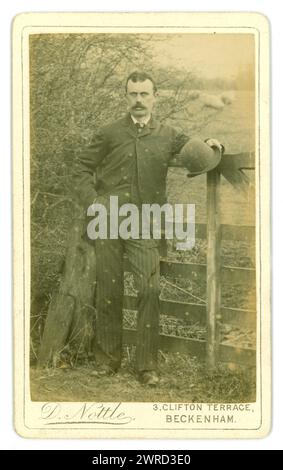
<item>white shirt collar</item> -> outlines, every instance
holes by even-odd
[[[151,117],[151,115],[150,115],[146,118],[140,121],[138,121],[131,113],[131,119],[133,120],[134,124],[138,123],[138,122],[143,125],[146,125],[149,121]]]

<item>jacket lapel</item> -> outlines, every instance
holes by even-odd
[[[151,116],[150,120],[147,125],[143,128],[141,133],[140,134],[141,137],[152,133],[153,130],[158,126],[158,122],[155,120],[153,116]]]
[[[137,136],[137,130],[133,121],[131,118],[130,113],[128,113],[125,117],[123,122],[126,132],[132,136],[135,137]]]

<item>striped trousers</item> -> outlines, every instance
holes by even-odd
[[[160,264],[158,246],[158,242],[154,240],[132,239],[127,240],[97,239],[95,243],[97,266],[97,279],[96,306],[97,312],[95,338],[95,358],[97,363],[101,365],[106,364],[116,370],[121,366],[122,350],[122,340],[124,277],[123,255],[126,254],[133,272],[138,293],[138,308],[136,354],[136,368],[137,372],[156,369],[158,348],[160,304],[159,298],[160,280]]]

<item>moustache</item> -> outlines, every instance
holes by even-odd
[[[132,109],[146,109],[144,106],[140,105],[135,105],[135,107],[134,105]]]

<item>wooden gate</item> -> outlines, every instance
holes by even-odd
[[[181,302],[166,300],[161,300],[161,313],[184,320],[188,323],[195,323],[206,324],[206,340],[189,339],[170,335],[160,335],[160,349],[166,351],[186,353],[206,360],[209,367],[213,367],[219,362],[235,363],[255,366],[256,357],[255,350],[246,348],[221,344],[219,340],[219,323],[226,323],[245,328],[250,328],[255,331],[256,327],[256,311],[246,309],[223,307],[221,303],[221,286],[223,282],[242,283],[249,289],[256,281],[255,269],[221,265],[221,240],[244,241],[255,244],[255,226],[221,224],[221,206],[220,202],[221,180],[221,167],[207,173],[207,224],[196,224],[196,238],[207,239],[207,264],[176,262],[161,259],[161,274],[177,279],[206,279],[206,289],[207,297],[206,304]],[[254,169],[254,154],[227,155],[224,162],[227,168],[231,168],[229,159],[233,160],[234,166],[232,171],[241,171],[245,169]],[[130,310],[136,310],[136,296],[124,296],[124,308]],[[126,343],[135,344],[135,330],[124,329],[124,336]]]
[[[168,300],[161,300],[161,313],[191,322],[206,325],[206,340],[189,339],[170,335],[160,335],[160,350],[185,353],[207,360],[208,367],[214,367],[218,361],[248,365],[255,365],[255,350],[219,344],[219,322],[230,323],[238,326],[256,329],[256,311],[221,306],[221,284],[227,281],[240,282],[250,286],[256,282],[255,269],[239,267],[221,266],[221,240],[229,240],[255,242],[255,226],[226,225],[221,223],[220,191],[221,173],[229,180],[232,174],[231,183],[240,181],[237,173],[245,169],[254,169],[254,153],[234,155],[225,155],[218,167],[207,174],[207,224],[196,224],[196,238],[207,239],[207,264],[177,262],[161,259],[161,275],[184,279],[206,279],[206,303],[191,303]],[[81,329],[89,336],[90,324],[86,325],[85,318],[93,316],[93,308],[92,302],[95,271],[95,259],[93,247],[81,241],[80,234],[82,220],[76,220],[71,235],[66,257],[66,268],[62,278],[59,291],[51,301],[39,354],[38,365],[43,366],[50,362],[55,363],[67,340],[74,325],[83,325]],[[124,309],[135,310],[137,298],[127,295],[124,299]],[[124,341],[128,344],[134,344],[136,331],[124,328]]]

